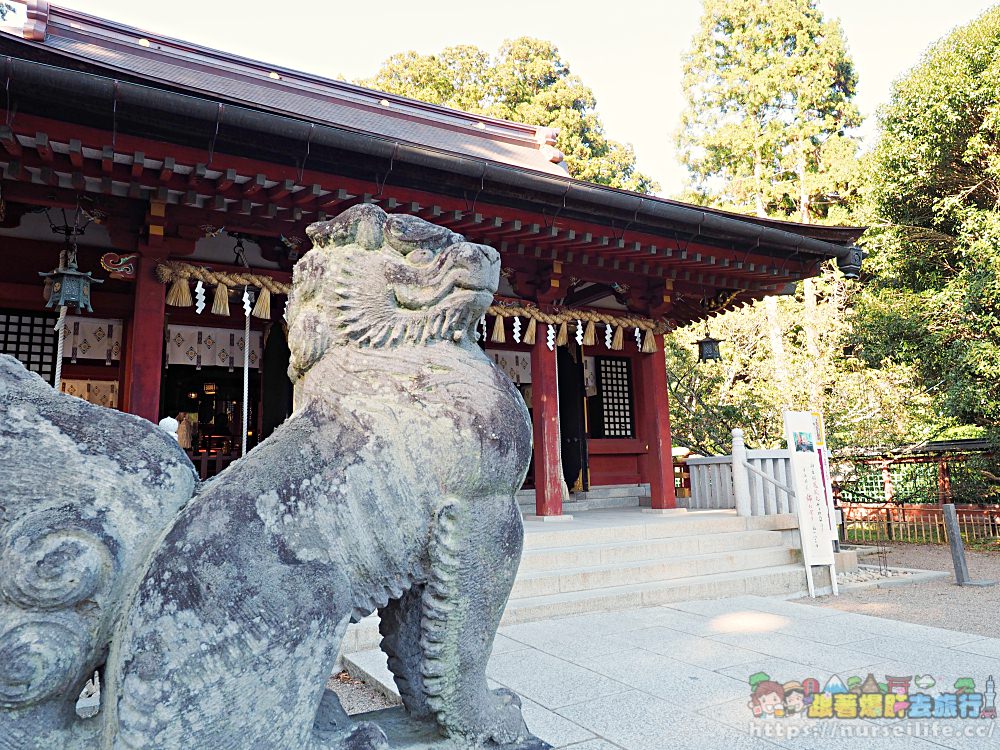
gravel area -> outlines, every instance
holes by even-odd
[[[891,568],[883,573],[876,567],[861,567],[858,571],[847,573],[837,573],[838,585],[862,584],[893,579],[901,579],[910,576],[911,574],[903,571]]]
[[[390,701],[385,695],[363,682],[352,677],[344,671],[331,677],[327,684],[327,688],[332,690],[337,694],[346,713],[350,715],[388,708],[398,704],[398,702]]]
[[[814,599],[802,598],[796,602],[960,631],[988,637],[1000,637],[1000,585],[989,587],[958,587],[954,582],[952,561],[949,546],[897,544],[889,546],[888,565],[892,567],[945,571],[952,573],[950,578],[894,588],[870,588],[842,593],[839,597],[825,596]],[[976,552],[966,550],[967,561],[971,578],[1000,581],[1000,552]],[[877,558],[861,557],[862,564],[877,564]]]

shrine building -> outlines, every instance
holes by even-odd
[[[4,84],[0,141],[0,349],[72,394],[149,419],[180,418],[180,440],[204,478],[217,472],[276,428],[290,414],[292,397],[283,316],[293,266],[310,247],[304,228],[362,202],[421,216],[498,250],[502,258],[502,286],[481,328],[480,344],[521,389],[532,415],[536,450],[528,480],[540,517],[562,514],[563,483],[574,494],[602,487],[628,487],[661,510],[675,507],[669,409],[662,335],[669,330],[789,289],[833,258],[848,275],[857,275],[862,253],[854,246],[861,229],[808,225],[742,216],[570,179],[552,129],[480,117],[228,54],[35,0],[30,1],[24,28],[6,27],[0,35]],[[54,281],[43,277],[71,259],[94,278],[87,309],[65,316],[62,360],[57,359],[59,306],[47,307]]]

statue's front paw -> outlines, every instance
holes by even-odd
[[[494,691],[487,702],[488,708],[484,711],[481,739],[490,740],[501,746],[514,743],[524,739],[528,736],[528,731],[521,713],[521,702],[518,696],[510,690],[502,688]]]
[[[493,694],[500,700],[503,702],[515,705],[519,709],[523,706],[520,698],[517,693],[507,688],[502,687],[493,690]]]
[[[342,746],[343,750],[389,750],[389,744],[386,736],[382,729],[374,722],[360,722],[344,741]]]
[[[386,736],[382,729],[374,722],[366,721],[358,724],[345,734],[341,735],[336,739],[323,739],[317,738],[310,747],[320,750],[391,750]]]

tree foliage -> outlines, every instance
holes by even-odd
[[[880,114],[881,134],[871,164],[871,204],[876,226],[870,233],[869,281],[858,305],[863,356],[874,364],[887,361],[913,363],[928,381],[938,385],[944,413],[957,421],[997,433],[1000,423],[1000,293],[1000,8],[993,8],[967,27],[959,28],[928,50],[921,62],[895,85],[890,103]]]
[[[659,188],[649,176],[638,171],[633,147],[609,139],[596,109],[596,100],[591,90],[574,74],[552,42],[526,37],[503,42],[496,56],[471,45],[448,47],[437,54],[423,55],[410,51],[396,54],[387,59],[374,76],[358,83],[383,91],[486,116],[560,129],[556,145],[565,155],[570,174],[580,180],[648,193]]]
[[[689,326],[668,337],[667,360],[672,412],[672,429],[676,442],[702,454],[729,453],[731,429],[742,428],[749,447],[778,448],[783,442],[782,410],[786,408],[823,411],[831,447],[894,446],[925,441],[939,432],[932,395],[916,387],[913,367],[897,364],[873,369],[853,354],[854,324],[850,300],[855,286],[832,267],[810,285],[800,284],[796,294],[765,300],[714,319],[712,334],[722,340],[722,362],[697,363],[691,342],[705,333],[700,325]]]
[[[844,130],[859,124],[859,114],[853,102],[857,78],[838,22],[825,20],[814,0],[705,0],[700,27],[684,60],[684,87],[687,103],[678,140],[684,163],[688,168],[694,193],[701,201],[757,214],[796,216],[805,221],[829,216],[832,208],[843,204],[857,184],[853,170],[857,144]]]
[[[824,19],[813,0],[706,0],[702,24],[685,59],[685,88],[688,100],[680,142],[696,195],[706,204],[765,215],[831,223],[855,222],[862,209],[863,170],[859,166],[856,141],[844,130],[859,123],[853,100],[856,77],[839,24]],[[951,422],[937,418],[933,390],[921,382],[915,364],[887,359],[874,365],[858,355],[859,318],[853,313],[860,285],[844,279],[831,263],[818,278],[799,283],[794,294],[770,298],[714,319],[711,332],[724,340],[722,364],[695,364],[691,342],[704,333],[700,326],[688,327],[670,336],[667,355],[673,411],[673,427],[676,441],[700,453],[728,453],[732,428],[743,428],[748,445],[772,448],[783,443],[782,410],[787,408],[823,411],[831,446],[893,446],[930,440]]]

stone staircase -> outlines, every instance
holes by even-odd
[[[562,525],[526,521],[525,546],[519,571],[502,622],[506,625],[585,613],[661,605],[678,601],[718,598],[748,594],[793,597],[805,594],[807,586],[797,542],[797,522],[793,515],[740,518],[731,511],[697,511],[668,516],[648,515],[635,508],[592,511]],[[378,646],[377,618],[370,617],[349,629],[343,648],[345,654]],[[814,569],[816,585],[820,592],[831,585],[825,569]]]
[[[585,511],[600,509],[638,507],[642,505],[650,506],[649,484],[626,484],[595,487],[588,491],[570,494],[568,501],[563,504],[563,513],[570,515]],[[533,514],[535,510],[535,490],[521,490],[515,495],[522,514]]]
[[[726,512],[686,513],[650,523],[592,528],[544,530],[526,534],[521,566],[504,617],[504,624],[599,611],[636,608],[686,600],[716,598],[746,594],[796,596],[806,591],[806,581],[800,553],[794,545],[797,524],[793,515],[742,518]],[[817,576],[817,587],[829,586],[829,579]]]

